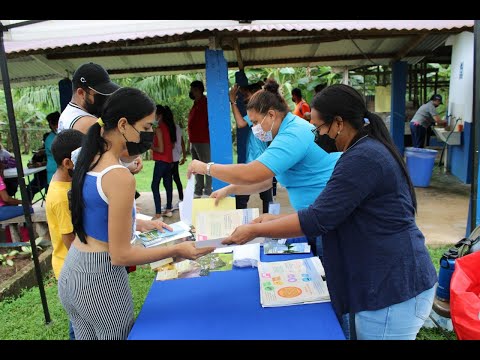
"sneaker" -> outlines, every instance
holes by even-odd
[[[163,216],[156,217],[158,216],[156,215],[152,217],[151,220],[158,220],[163,222],[164,218],[163,220]]]
[[[194,194],[194,199],[202,198],[202,195]]]
[[[179,202],[181,201],[179,201],[173,206],[172,210],[179,210]]]
[[[172,217],[173,215],[172,209],[167,209],[161,214],[164,216],[168,217]]]

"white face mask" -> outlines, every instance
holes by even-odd
[[[261,125],[265,119],[267,115],[266,114],[262,120],[262,122],[252,127],[252,131],[255,137],[264,142],[269,142],[273,140],[273,136],[272,131],[274,123],[274,120],[272,123],[271,129],[268,131],[263,130],[263,129]]]

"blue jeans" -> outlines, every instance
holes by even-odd
[[[0,221],[1,221],[24,215],[23,207],[22,206],[10,205],[3,205],[5,206],[0,206]],[[30,213],[33,213],[33,208],[30,208]]]
[[[355,327],[356,339],[361,340],[415,340],[417,334],[420,329],[431,312],[435,294],[434,287],[433,287],[402,303],[395,304],[382,309],[370,311],[362,311],[355,314]],[[351,324],[349,320],[349,314],[344,314],[342,318],[342,329],[347,339],[352,339],[351,328]]]
[[[172,196],[173,188],[172,175],[171,173],[173,164],[162,161],[157,161],[156,159],[155,163],[152,180],[151,187],[155,204],[156,214],[161,214],[161,198],[159,189],[160,183],[163,177],[163,183],[166,191],[166,195],[167,199],[166,209],[172,209]]]
[[[425,140],[427,132],[427,129],[425,128],[421,125],[416,125],[412,123],[410,123],[410,127],[412,139],[412,146],[415,148],[424,148]]]
[[[73,326],[71,321],[69,321],[69,340],[75,340],[75,336]]]

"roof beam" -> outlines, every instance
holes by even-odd
[[[69,51],[56,52],[58,51],[48,51],[46,56],[48,60],[100,57],[113,56],[143,55],[154,54],[193,52],[204,52],[208,45],[200,45],[198,46],[159,47],[155,48],[132,48],[128,47],[112,49],[103,49],[100,51],[87,50]],[[242,50],[261,48],[283,47],[302,44],[313,44],[346,40],[343,36],[317,36],[313,37],[298,38],[292,39],[267,41],[251,43],[246,43],[241,45]],[[360,36],[353,39],[360,39],[389,38],[389,35],[375,36]],[[227,51],[235,50],[235,39],[238,43],[237,37],[232,40],[233,46],[224,44],[223,49]]]
[[[328,62],[340,60],[355,60],[364,59],[364,54],[356,54],[352,55],[346,55],[324,56],[312,57],[290,58],[281,58],[252,61],[252,60],[243,61],[243,66],[257,66],[264,65],[287,64],[313,63],[318,62]],[[127,69],[107,69],[109,74],[147,73],[160,72],[165,72],[201,70],[205,70],[205,64],[201,63],[199,64],[178,65],[166,66],[161,66]],[[391,59],[395,54],[393,53],[382,53],[378,54],[365,54],[372,59]],[[431,53],[430,51],[416,52],[414,56],[425,56]],[[228,62],[228,68],[238,67],[238,62]]]
[[[401,49],[398,52],[393,58],[391,62],[395,62],[401,59],[406,56],[409,52],[416,48],[428,35],[428,33],[424,33],[416,36]]]

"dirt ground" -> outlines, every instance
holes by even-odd
[[[427,245],[442,245],[455,243],[466,235],[466,230],[468,211],[470,189],[470,185],[462,184],[458,179],[451,175],[447,174],[443,174],[439,168],[435,167],[429,188],[416,188],[417,202],[418,202],[417,223],[419,227],[425,236]],[[141,208],[141,213],[148,215],[153,216],[155,211],[153,201],[152,193],[144,192],[137,201],[137,205]],[[281,205],[281,213],[293,213],[294,211],[289,202],[287,191],[283,188],[279,188],[277,194],[277,200]],[[261,201],[258,195],[252,195],[249,202],[249,207],[257,207],[261,209]],[[164,218],[165,222],[170,223],[179,221],[179,215],[177,210],[171,218]],[[174,190],[173,197],[173,205],[178,201],[178,196],[176,190]],[[164,207],[166,199],[164,191],[162,194],[162,204]]]

